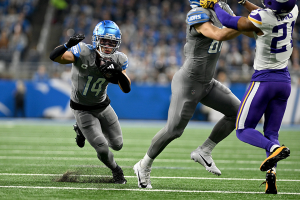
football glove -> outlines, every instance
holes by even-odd
[[[118,77],[119,73],[122,73],[122,69],[121,65],[112,60],[113,59],[108,60],[100,59],[96,59],[96,64],[99,70],[103,75],[107,81],[117,84],[118,82]]]
[[[80,42],[85,38],[85,35],[83,34],[75,34],[69,38],[69,41],[64,45],[69,48],[70,48],[76,45]]]
[[[238,3],[242,5],[244,5],[247,0],[239,0]]]
[[[200,0],[200,6],[204,8],[213,8],[215,3],[219,2],[217,1],[219,0]]]

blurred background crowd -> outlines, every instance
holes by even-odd
[[[62,66],[51,62],[49,58],[49,52],[57,46],[66,42],[70,36],[76,33],[84,33],[86,37],[84,42],[91,43],[92,31],[98,22],[104,20],[113,20],[118,24],[122,32],[122,43],[119,50],[128,55],[129,61],[128,73],[132,81],[136,83],[159,84],[169,84],[174,74],[184,62],[183,49],[185,42],[186,22],[185,24],[186,15],[190,8],[188,0],[145,0],[141,3],[137,0],[53,0],[47,1],[43,0],[0,0],[0,79],[23,79],[68,78],[67,74],[70,73],[70,65]],[[242,35],[237,38],[223,43],[221,54],[215,77],[226,85],[232,82],[248,82],[253,72],[253,63],[255,48],[255,40]],[[289,64],[289,68],[295,83],[299,82],[300,69],[299,64],[299,42],[300,19],[298,16],[293,35],[294,50]],[[229,0],[228,3],[236,15],[248,16],[249,12],[241,6],[234,0]],[[252,0],[257,6],[263,6],[259,0]]]

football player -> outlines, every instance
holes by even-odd
[[[96,150],[98,159],[103,162],[106,166],[112,170],[114,182],[118,184],[124,184],[128,181],[124,178],[123,172],[114,159],[113,153],[109,149],[109,147],[116,151],[122,150],[123,142],[122,131],[116,114],[110,104],[110,100],[107,94],[107,84],[111,82],[118,85],[125,94],[131,91],[131,84],[130,80],[126,74],[126,69],[128,66],[128,58],[124,53],[117,51],[121,43],[121,32],[117,24],[109,20],[105,20],[97,24],[93,32],[92,45],[81,42],[85,37],[83,34],[76,34],[70,38],[68,42],[55,48],[50,55],[50,59],[61,64],[67,64],[72,63],[72,90],[70,104],[76,120],[76,124],[74,128],[77,133],[76,141],[79,147],[83,147],[86,139],[90,144]]]
[[[256,42],[256,50],[254,62],[254,66],[255,71],[253,75],[249,86],[242,100],[237,117],[236,124],[236,133],[238,138],[242,141],[249,144],[266,150],[267,157],[262,163],[260,167],[260,171],[267,171],[266,178],[266,188],[265,193],[273,194],[277,194],[276,177],[276,168],[277,162],[290,156],[290,149],[282,144],[281,148],[278,139],[279,131],[285,111],[287,103],[291,90],[291,80],[287,65],[293,49],[292,33],[298,14],[298,7],[295,0],[288,0],[284,1],[278,0],[263,0],[264,10],[246,0],[241,0],[238,3],[244,6],[247,10],[251,12],[248,18],[239,16],[234,17],[229,15],[217,4],[214,5],[214,9],[218,17],[223,25],[239,31],[253,31]],[[263,129],[264,135],[255,129],[263,114],[265,119]]]
[[[141,188],[152,188],[150,178],[151,167],[154,160],[171,141],[181,136],[188,123],[195,111],[196,107],[199,102],[224,114],[224,115],[214,127],[211,133],[204,143],[191,152],[191,159],[199,163],[204,166],[206,170],[216,175],[221,175],[221,171],[216,166],[212,158],[211,153],[217,144],[229,135],[235,129],[235,123],[240,101],[228,88],[213,78],[220,53],[222,45],[222,41],[231,39],[241,34],[240,32],[229,28],[224,28],[218,19],[213,9],[213,4],[208,8],[203,8],[199,0],[189,0],[192,9],[187,13],[186,21],[187,25],[186,38],[186,43],[184,47],[185,62],[178,72],[176,72],[173,78],[171,87],[172,95],[168,113],[167,125],[155,135],[147,152],[143,159],[134,165],[134,171],[138,179],[138,186]],[[223,3],[222,5],[229,13],[233,14],[231,10],[227,4]]]

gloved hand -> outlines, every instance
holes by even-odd
[[[214,7],[214,3],[215,4],[219,1],[217,0],[200,0],[200,6],[204,8],[213,8]]]
[[[70,48],[76,45],[80,42],[85,38],[85,35],[83,34],[75,34],[69,38],[69,41],[64,45],[68,48]]]

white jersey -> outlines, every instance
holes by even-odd
[[[292,53],[293,49],[292,35],[294,26],[298,15],[298,7],[296,4],[291,12],[285,16],[275,15],[274,12],[269,9],[261,9],[253,10],[247,18],[257,27],[261,29],[264,34],[259,36],[254,33],[256,41],[256,49],[254,63],[254,70],[277,69],[282,69],[287,67],[288,61]]]

